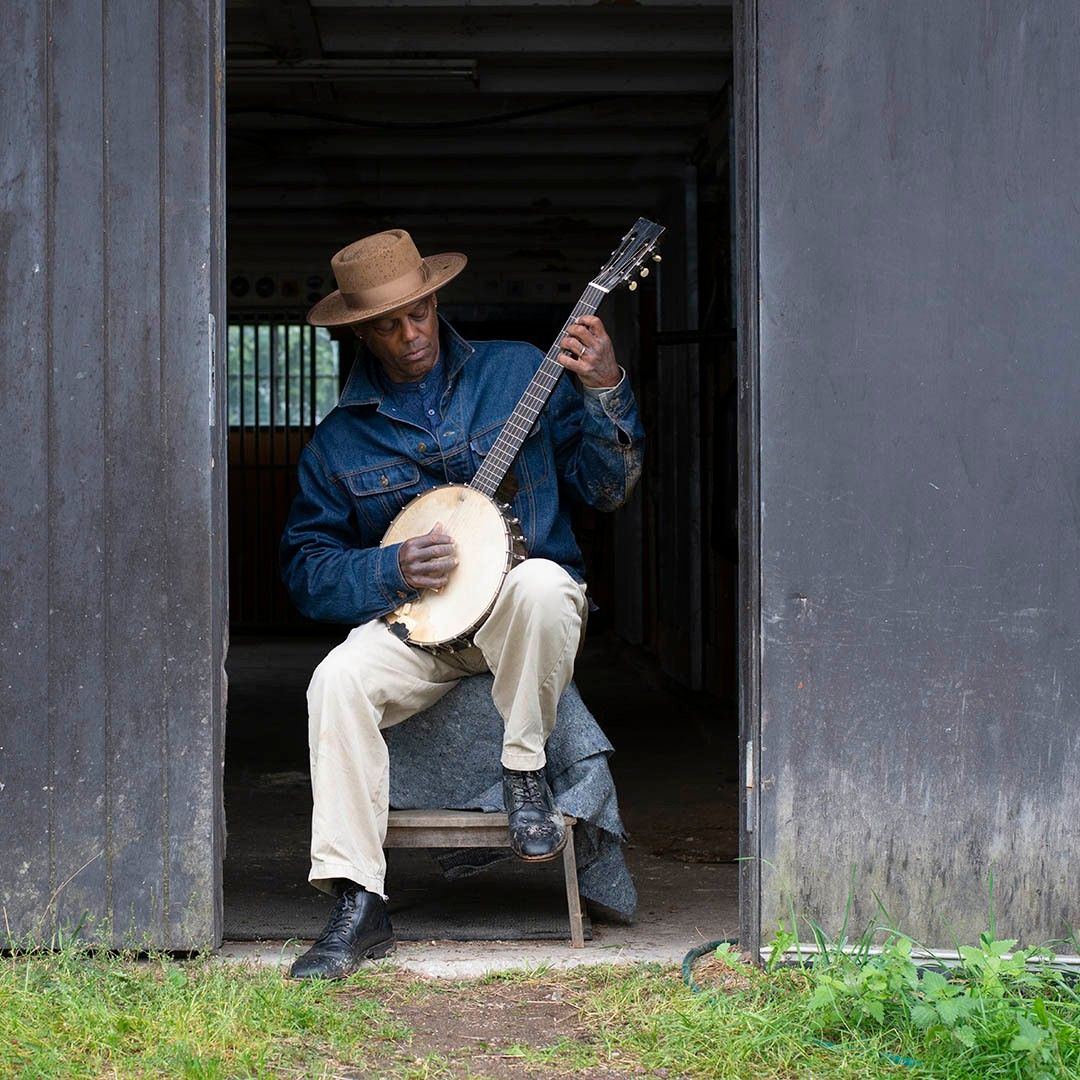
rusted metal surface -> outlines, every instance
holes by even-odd
[[[1080,274],[1075,178],[1080,170],[1078,14],[1070,0],[902,5],[757,0],[757,128],[759,288],[761,447],[761,922],[766,930],[793,908],[836,928],[852,881],[864,916],[873,915],[875,891],[898,924],[931,945],[969,939],[986,925],[991,873],[998,932],[1030,942],[1060,937],[1080,923],[1080,713],[1078,529]]]
[[[50,940],[58,928],[108,942],[186,949],[215,944],[220,932],[220,791],[224,575],[219,394],[210,379],[220,272],[212,254],[221,202],[217,137],[221,84],[213,75],[221,19],[217,4],[58,2],[8,5],[0,13],[6,123],[16,125],[3,156],[3,366],[0,420],[9,436],[5,465],[0,600],[0,845],[6,869],[0,877],[0,938]]]

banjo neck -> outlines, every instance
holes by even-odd
[[[609,290],[593,281],[587,286],[515,407],[480,468],[467,486],[493,497],[508,472],[565,370],[556,359],[561,350],[560,343],[568,328],[582,316],[594,314]]]

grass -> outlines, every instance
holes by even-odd
[[[277,970],[236,969],[203,960],[179,964],[161,956],[148,962],[96,956],[73,946],[54,954],[44,953],[0,961],[0,1077],[80,1077],[164,1075],[212,1080],[219,1077],[277,1075],[320,1075],[327,1060],[362,1062],[383,1044],[408,1036],[391,1022],[370,976],[360,975],[345,988],[328,985],[287,983]]]
[[[394,1078],[581,1075],[623,1073],[629,1076],[802,1078],[933,1077],[948,1080],[1056,1080],[1080,1076],[1080,1001],[1071,983],[1033,954],[985,935],[965,952],[961,969],[946,975],[920,972],[911,961],[911,940],[889,931],[879,952],[821,938],[822,951],[812,967],[759,969],[724,947],[700,969],[701,992],[692,992],[674,969],[602,966],[561,973],[540,969],[464,983],[426,982],[385,968],[366,971],[341,984],[291,983],[277,970],[229,966],[211,962],[98,956],[80,946],[0,959],[0,1076],[25,1078],[170,1076],[197,1078],[288,1076],[368,1076]]]

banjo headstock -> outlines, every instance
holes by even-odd
[[[650,271],[649,262],[659,262],[661,257],[654,252],[666,228],[644,218],[639,218],[622,239],[591,284],[606,294],[624,282],[628,282],[631,292],[638,287],[634,276],[647,277]]]

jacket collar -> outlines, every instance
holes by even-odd
[[[344,389],[339,400],[339,406],[373,405],[380,408],[384,393],[374,366],[377,362],[360,343]],[[447,364],[447,380],[452,380],[475,351],[474,347],[464,340],[440,313],[439,317],[440,350],[443,361]]]

